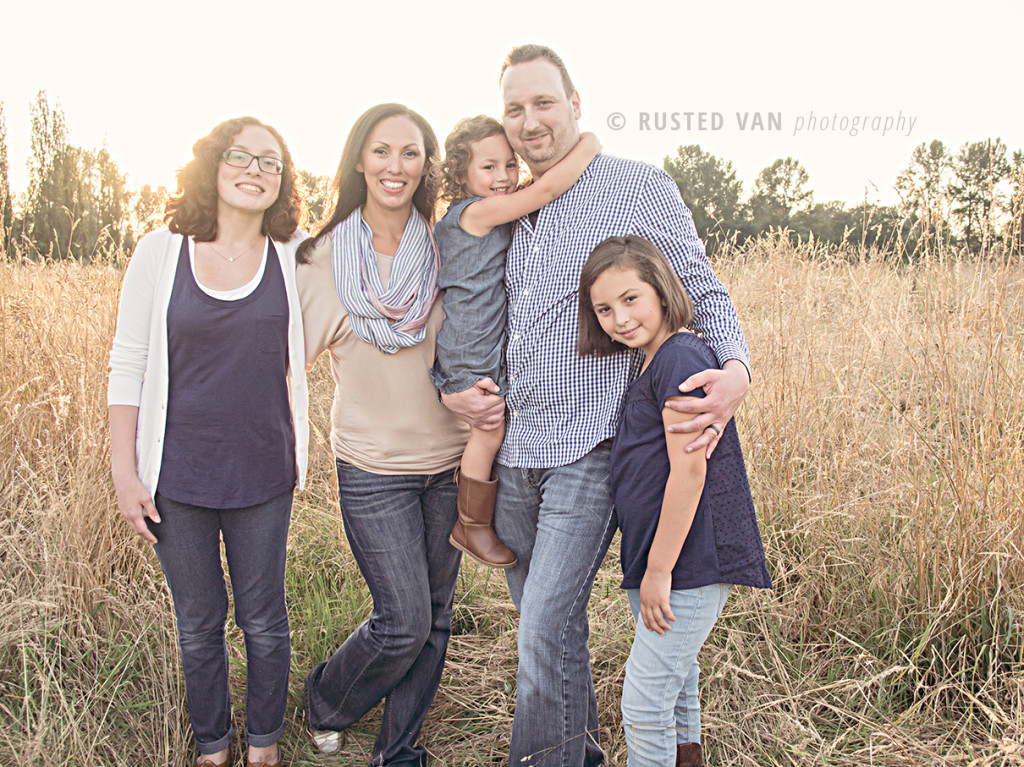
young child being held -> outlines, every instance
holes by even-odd
[[[441,393],[460,392],[475,386],[491,394],[504,396],[507,388],[504,366],[506,307],[504,276],[506,253],[512,237],[512,222],[552,201],[574,185],[601,148],[594,134],[586,133],[568,155],[529,186],[517,191],[519,164],[499,122],[488,116],[461,119],[446,140],[441,185],[441,198],[451,201],[446,214],[435,228],[435,238],[442,258],[437,287],[445,291],[443,301],[446,317],[437,339],[437,359],[432,374]],[[492,529],[497,482],[492,473],[492,465],[505,433],[504,421],[499,428],[489,431],[473,428],[458,471],[458,518],[450,538],[451,544],[488,566],[504,568],[516,565],[517,556],[503,544]]]
[[[707,344],[687,328],[693,317],[693,304],[661,250],[643,238],[629,236],[607,238],[594,249],[580,273],[578,353],[605,356],[630,348],[643,350],[644,360],[640,375],[628,388],[611,454],[611,482],[621,535],[622,582],[638,625],[626,669],[622,703],[629,767],[702,764],[697,655],[721,612],[733,584],[767,588],[771,585],[734,420],[724,425],[718,446],[709,460],[703,451],[688,453],[684,450],[700,433],[668,433],[666,426],[694,417],[666,407],[666,401],[679,397],[678,384],[693,374],[720,364]],[[687,396],[705,396],[699,388]]]

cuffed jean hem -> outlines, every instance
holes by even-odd
[[[204,755],[213,754],[228,748],[234,737],[235,732],[233,726],[229,728],[228,733],[219,739],[210,743],[196,743],[199,754]]]
[[[246,731],[246,741],[249,746],[257,748],[265,748],[274,745],[280,739],[284,732],[286,724],[282,723],[280,727],[270,734],[262,735],[256,735]]]

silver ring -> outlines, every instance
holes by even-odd
[[[721,436],[721,429],[714,424],[709,424],[707,428],[709,428],[715,431],[716,435]]]

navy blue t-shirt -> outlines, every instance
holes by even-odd
[[[678,387],[688,376],[719,365],[711,349],[695,333],[681,332],[664,341],[645,371],[631,384],[627,392],[611,454],[611,482],[621,535],[622,588],[639,588],[647,567],[647,559],[657,528],[670,466],[661,411],[667,398],[680,395]],[[672,589],[677,590],[723,583],[767,588],[771,586],[735,422],[730,419],[707,466],[705,486],[689,532],[672,573]],[[688,395],[704,397],[700,388]]]

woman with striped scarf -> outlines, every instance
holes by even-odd
[[[331,435],[337,468],[342,519],[350,547],[374,600],[371,616],[347,637],[332,657],[312,668],[305,682],[305,711],[315,744],[327,754],[340,748],[341,734],[384,698],[384,721],[373,751],[373,764],[426,764],[426,750],[415,742],[440,681],[450,632],[452,600],[461,555],[447,540],[457,516],[457,490],[452,477],[468,437],[467,428],[439,402],[430,374],[443,313],[437,287],[438,255],[431,230],[436,193],[429,173],[438,153],[436,136],[420,115],[397,103],[373,107],[357,120],[348,137],[333,185],[334,211],[314,237],[303,243],[298,252],[297,280],[303,313],[308,367],[324,351],[329,351],[335,387]]]

